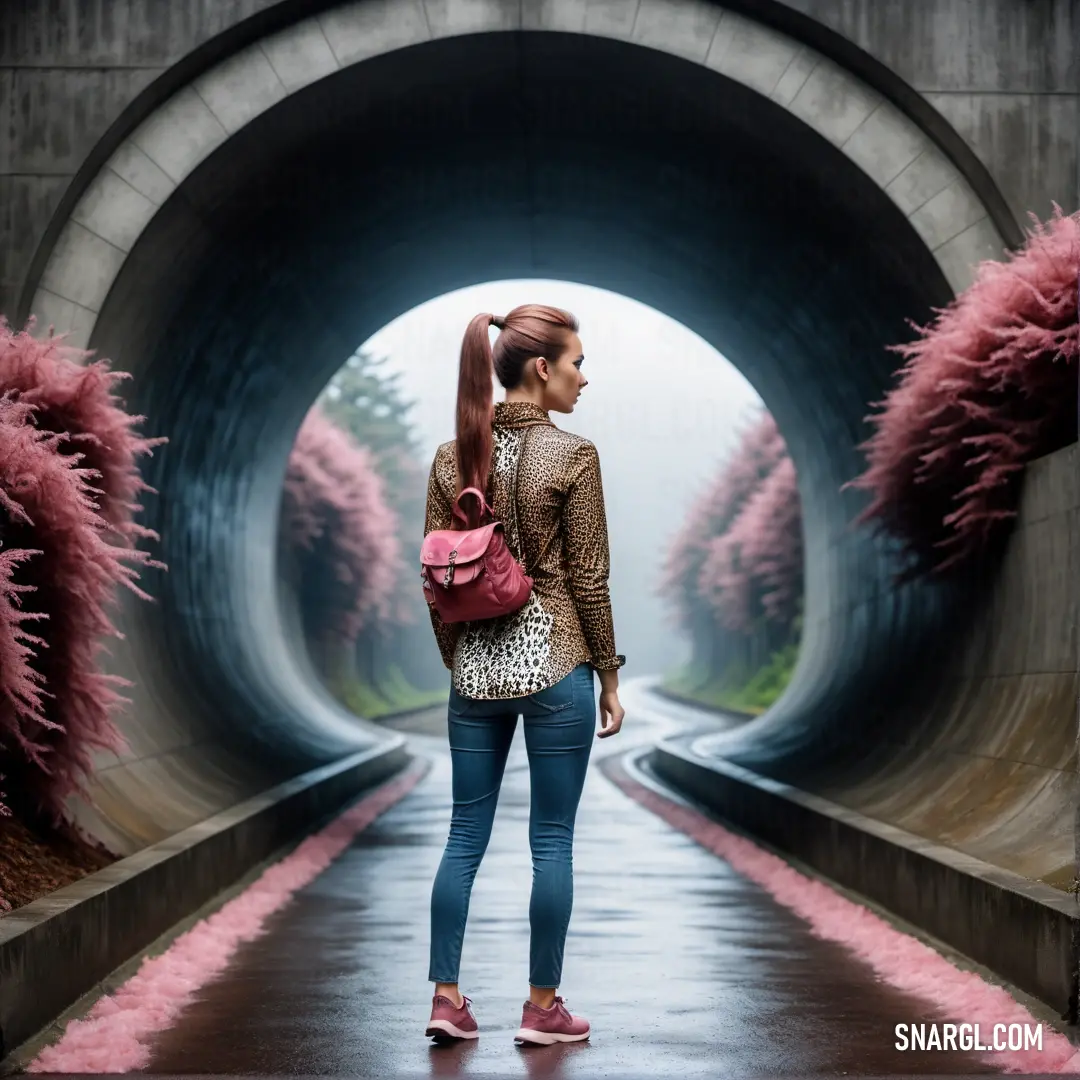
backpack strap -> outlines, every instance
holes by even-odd
[[[519,554],[519,562],[524,567],[524,539],[521,531],[518,504],[518,476],[521,460],[534,425],[530,425],[526,428],[516,461],[510,496],[513,511],[515,536]],[[477,487],[469,487],[462,490],[455,500],[452,509],[452,514],[467,526],[469,518],[460,505],[461,500],[467,495],[475,496],[480,505],[481,513],[487,513],[489,517],[494,517],[494,510],[488,503],[483,493]]]
[[[528,439],[534,425],[530,425],[526,428],[516,461],[511,496],[514,515],[515,534],[520,564],[525,570],[524,545],[524,539],[520,526],[518,507],[518,476],[520,469],[521,460],[524,454]]]

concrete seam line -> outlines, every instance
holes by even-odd
[[[355,837],[405,796],[428,774],[430,762],[419,762],[365,796],[262,873],[258,879],[215,912],[178,937],[161,955],[144,959],[138,971],[115,992],[98,1000],[84,1020],[72,1020],[57,1043],[42,1050],[28,1067],[27,1072],[100,1073],[145,1069],[152,1056],[152,1037],[169,1027],[206,984],[227,968],[240,946],[265,934],[268,917],[286,905],[297,892],[309,884],[346,850]]]
[[[820,880],[805,876],[779,857],[727,829],[690,806],[668,798],[632,778],[620,756],[605,759],[599,766],[606,777],[628,796],[709,851],[726,861],[737,873],[762,887],[780,904],[807,922],[815,936],[844,946],[869,965],[882,980],[897,989],[930,1002],[951,1022],[978,1021],[983,1031],[991,1031],[995,1023],[1034,1025],[1041,1023],[1003,988],[991,985],[972,972],[964,972],[927,945],[895,929],[870,910],[851,901]],[[1049,1073],[1080,1073],[1080,1054],[1065,1036],[1052,1030],[1047,1034],[1042,1051],[1006,1051],[976,1055],[986,1062],[1011,1071]]]

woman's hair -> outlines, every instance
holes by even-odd
[[[578,330],[578,320],[571,314],[558,308],[531,304],[517,307],[503,317],[486,314],[475,315],[467,327],[461,349],[456,414],[456,452],[459,492],[471,486],[485,493],[491,468],[493,399],[492,372],[506,390],[513,389],[521,383],[526,363],[530,358],[545,356],[552,362],[563,352],[568,334]],[[478,525],[479,509],[473,497],[462,506],[468,514],[470,528]],[[492,349],[489,336],[491,325],[501,330]]]

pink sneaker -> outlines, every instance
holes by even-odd
[[[565,1006],[563,998],[557,996],[549,1009],[543,1009],[529,1001],[524,1002],[522,1024],[515,1037],[516,1042],[542,1045],[580,1041],[590,1038],[590,1024],[586,1019],[572,1015]]]
[[[463,995],[462,1005],[458,1007],[446,996],[440,994],[434,996],[431,1016],[425,1034],[439,1041],[447,1041],[453,1039],[473,1039],[478,1037],[478,1026],[471,1009],[471,999]]]

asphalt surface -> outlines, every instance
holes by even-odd
[[[895,1024],[950,1020],[878,981],[870,969],[840,946],[814,938],[801,920],[718,859],[623,794],[596,768],[599,758],[650,740],[689,715],[666,705],[667,721],[637,719],[631,707],[622,735],[597,742],[579,816],[575,852],[575,907],[568,938],[562,993],[571,1009],[589,1017],[594,1031],[588,1043],[524,1049],[512,1042],[526,993],[530,862],[527,844],[528,768],[519,721],[490,845],[475,883],[463,957],[462,988],[473,1000],[482,1035],[474,1042],[437,1047],[424,1037],[432,989],[427,982],[428,900],[450,819],[450,765],[439,711],[397,722],[434,766],[420,786],[357,837],[350,849],[271,920],[268,934],[243,947],[228,971],[208,986],[154,1046],[147,1074],[504,1077],[714,1077],[772,1075],[962,1074],[994,1072],[994,1066],[963,1052],[899,1052],[894,1047]]]

